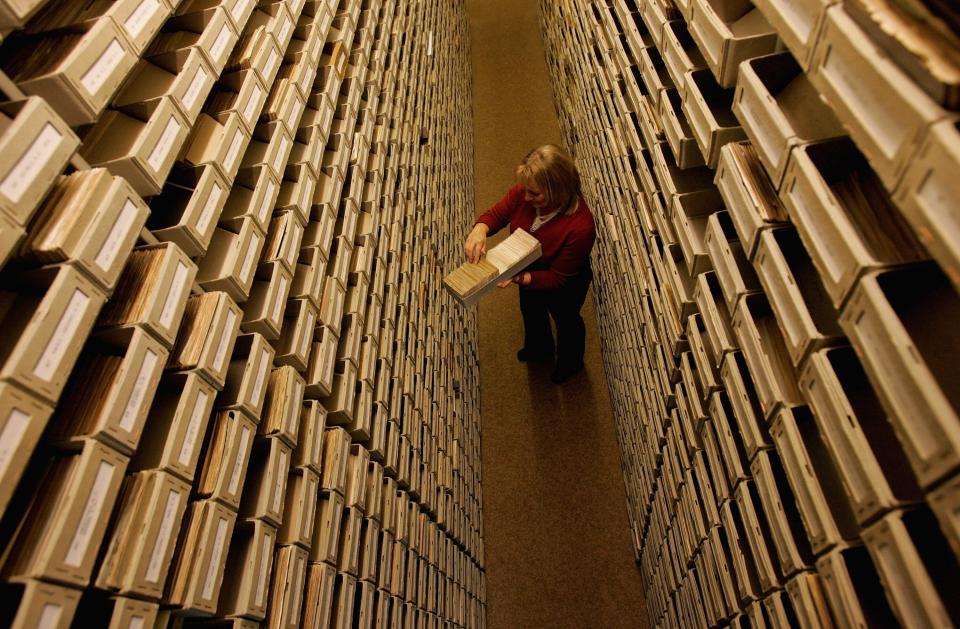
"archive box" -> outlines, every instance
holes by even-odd
[[[319,247],[309,246],[300,249],[294,268],[294,274],[289,297],[294,298],[308,299],[315,307],[319,308],[321,302],[326,275],[326,266],[327,262],[322,251]]]
[[[289,301],[285,315],[286,315],[279,340],[274,344],[277,351],[276,362],[280,364],[289,365],[301,372],[307,369],[317,317],[316,308],[307,300],[298,300]]]
[[[324,562],[331,565],[336,563],[340,536],[340,530],[343,519],[344,500],[342,496],[335,492],[323,491],[318,499],[313,536],[311,541],[309,559],[311,563],[318,562]]]
[[[246,172],[242,181],[238,180],[233,187],[220,216],[219,225],[231,231],[239,231],[247,220],[253,220],[259,231],[266,233],[268,228],[280,188],[275,177],[267,167],[260,167]]]
[[[268,96],[268,90],[262,86],[259,76],[253,69],[232,72],[222,75],[218,80],[212,97],[205,106],[205,112],[222,124],[226,124],[232,115],[238,115],[244,127],[249,134],[253,134],[259,116]]]
[[[661,50],[664,62],[674,84],[680,89],[684,82],[684,76],[688,72],[706,68],[706,62],[696,42],[692,39],[685,23],[678,20],[671,20],[663,25]]]
[[[169,176],[161,193],[150,200],[151,212],[147,222],[148,229],[158,239],[175,243],[190,257],[201,257],[207,250],[228,197],[229,187],[216,167],[210,164],[196,168],[186,168],[175,165]]]
[[[326,411],[317,400],[304,400],[300,415],[300,425],[298,443],[293,454],[292,467],[302,467],[318,473],[322,473],[322,467],[325,429],[326,425]]]
[[[332,610],[330,627],[337,629],[346,629],[351,626],[354,610],[354,603],[357,586],[357,578],[342,571],[337,573],[335,580],[334,591],[334,601]]]
[[[710,214],[705,235],[705,244],[728,310],[734,312],[741,297],[745,295],[757,293],[761,287],[755,271],[746,258],[742,243],[737,238],[733,223],[727,211]]]
[[[68,176],[58,178],[50,195],[39,209],[31,224],[29,236],[20,246],[14,258],[15,263],[26,265],[52,264],[71,262],[80,268],[107,293],[112,291],[147,217],[148,211],[143,202],[123,179],[111,176],[105,168],[74,172]]]
[[[84,588],[89,584],[97,557],[129,460],[97,441],[89,440],[77,451],[55,455],[38,462],[38,466],[28,482],[30,487],[20,486],[15,520],[20,524],[7,542],[2,571],[6,580],[41,578]]]
[[[721,540],[726,541],[725,547],[729,552],[729,563],[732,567],[732,573],[737,590],[738,602],[743,605],[759,597],[761,593],[758,578],[758,573],[753,561],[751,550],[746,538],[744,523],[740,515],[738,504],[736,500],[730,500],[721,507],[721,515],[723,522]]]
[[[199,466],[199,476],[194,489],[196,495],[204,499],[213,499],[235,510],[239,507],[257,426],[254,421],[239,411],[220,411],[212,421],[204,442],[203,457]]]
[[[321,476],[322,489],[326,491],[334,491],[342,495],[345,493],[346,482],[351,442],[349,433],[341,427],[331,427],[326,430],[323,463],[323,470]]]
[[[281,366],[272,370],[269,378],[262,419],[258,427],[258,434],[262,436],[277,436],[293,448],[297,445],[301,411],[304,395],[304,380],[292,366]]]
[[[763,450],[758,452],[751,466],[760,504],[768,522],[772,540],[778,562],[780,573],[786,578],[811,567],[813,557],[805,531],[791,491],[778,456],[774,450]]]
[[[103,293],[79,271],[67,264],[35,271],[21,278],[8,278],[3,293],[3,334],[0,338],[0,381],[15,382],[51,404],[56,403],[80,353],[84,343],[105,300]]]
[[[844,488],[858,521],[862,524],[872,519],[879,513],[922,500],[922,493],[894,427],[879,401],[855,352],[850,347],[825,348],[813,353],[804,366],[800,381],[801,390],[809,403],[823,440],[839,473]]]
[[[184,149],[179,158],[185,164],[195,166],[214,165],[226,181],[233,181],[237,174],[245,150],[250,141],[251,135],[244,127],[240,115],[233,114],[222,124],[203,112],[198,118]]]
[[[238,335],[228,369],[224,389],[217,397],[217,407],[223,409],[236,409],[244,411],[254,421],[259,422],[267,390],[268,383],[273,363],[274,350],[262,335],[255,333]]]
[[[82,597],[74,617],[83,618],[83,622],[113,629],[123,629],[147,626],[153,626],[159,611],[159,607],[157,603],[141,601],[133,598],[110,596],[104,593],[89,589]]]
[[[819,626],[830,626],[833,621],[833,617],[824,595],[821,583],[821,576],[815,572],[802,572],[787,582],[786,588],[793,610],[802,626],[814,627]]]
[[[278,181],[282,178],[285,165],[291,151],[293,142],[285,128],[280,122],[272,122],[268,123],[262,123],[255,128],[252,138],[241,161],[241,169],[238,175],[238,181],[245,182],[250,172],[260,167],[268,167],[274,179]]]
[[[203,500],[191,503],[180,536],[163,603],[178,606],[192,615],[211,614],[216,611],[227,558],[227,554],[237,517],[235,513],[215,501]]]
[[[318,629],[329,627],[332,612],[334,583],[336,578],[336,567],[326,563],[309,563],[307,569],[308,573],[306,589],[304,595],[303,626],[308,629]]]
[[[88,438],[95,438],[129,456],[136,450],[169,353],[167,349],[142,328],[132,327],[125,338],[114,337],[107,339],[91,338],[86,344],[73,373],[66,385],[48,437],[51,442],[67,445]]]
[[[283,521],[278,534],[278,544],[296,544],[308,550],[311,544],[315,527],[315,520],[319,491],[319,474],[307,468],[291,469],[287,485],[287,494],[284,507]]]
[[[952,328],[960,313],[960,301],[953,286],[936,266],[929,264],[896,270],[874,272],[862,278],[841,317],[841,323],[863,363],[864,367],[894,426],[921,485],[926,487],[943,477],[957,466],[960,434],[959,404],[950,357],[958,339]]]
[[[692,168],[704,165],[704,158],[692,133],[686,117],[681,111],[681,96],[678,90],[674,88],[669,88],[661,95],[659,113],[664,131],[666,140],[675,156],[678,167],[682,169]]]
[[[206,57],[214,74],[218,76],[223,72],[231,53],[239,37],[226,9],[222,5],[218,10],[182,13],[178,10],[173,17],[167,20],[161,32],[154,40],[145,55],[181,56],[185,54],[185,47],[200,49]]]
[[[665,206],[669,207],[680,198],[691,201],[710,203],[718,195],[712,183],[712,172],[706,166],[701,166],[681,169],[678,165],[668,143],[663,142],[656,145],[651,149],[654,171],[663,193]],[[675,238],[667,238],[665,234],[661,234],[667,243],[675,242]],[[654,216],[666,216],[666,213],[656,212]],[[669,228],[663,228],[662,232],[669,233]]]
[[[721,88],[708,70],[698,69],[686,73],[679,87],[682,99],[681,110],[689,122],[693,135],[708,166],[714,170],[717,166],[721,149],[727,143],[740,141],[745,138],[745,132],[732,110],[734,95],[733,90]]]
[[[81,26],[79,32],[67,33],[57,31],[34,35],[23,35],[5,43],[7,57],[2,64],[4,71],[26,94],[43,97],[70,126],[79,126],[96,120],[136,62],[137,55],[115,24],[110,19],[100,19]]]
[[[166,99],[172,100],[190,127],[195,123],[207,98],[217,79],[201,51],[196,48],[188,48],[180,55],[148,57],[140,60],[111,102],[113,107],[141,120],[149,118],[151,113]]]
[[[38,399],[9,384],[1,383],[0,389],[0,455],[0,516],[4,513],[16,489],[51,414],[53,410]]]
[[[864,271],[922,260],[928,255],[864,158],[850,140],[838,140],[798,147],[794,150],[782,184],[780,196],[803,240],[835,305],[839,307],[848,297],[858,278]]]
[[[693,15],[690,25],[690,33],[700,46],[708,66],[721,86],[727,88],[735,86],[739,65],[744,60],[775,51],[778,38],[776,32],[750,0],[691,0]]]
[[[296,164],[287,164],[276,203],[276,209],[294,212],[298,222],[305,227],[309,218],[318,178],[311,172],[310,165],[306,163]],[[300,146],[299,141],[294,147]]]
[[[170,8],[164,0],[122,0],[112,3],[89,3],[84,6],[68,10],[48,4],[29,21],[26,32],[34,33],[81,27],[92,27],[98,22],[106,19],[118,27],[125,37],[133,54],[140,55],[160,28],[170,13]]]
[[[269,267],[270,275],[265,279],[255,279],[250,290],[250,295],[244,306],[242,329],[249,333],[259,333],[273,342],[280,338],[282,332],[291,333],[283,329],[285,312],[284,308],[287,303],[292,284],[291,274],[283,265],[273,263],[260,268],[261,274]]]
[[[286,485],[288,479],[292,448],[276,436],[256,439],[248,468],[247,479],[243,489],[243,495],[239,509],[240,517],[244,519],[253,518],[262,520],[274,526],[278,526],[282,523]]]
[[[100,589],[157,600],[161,598],[190,493],[190,485],[168,473],[158,470],[149,470],[132,474],[126,477],[96,575],[95,584]]]
[[[277,546],[275,554],[267,616],[265,621],[268,626],[292,629],[300,626],[307,567],[307,551],[297,546]]]
[[[229,362],[240,326],[241,310],[225,292],[211,292],[191,296],[188,300],[179,332],[168,362],[166,368],[171,371],[194,370],[202,375],[219,391],[223,388],[227,374]]]
[[[336,360],[338,339],[327,326],[319,325],[316,331],[307,371],[305,377],[307,383],[306,388],[307,395],[313,398],[320,399],[326,398],[332,390]]]
[[[864,545],[852,545],[839,547],[823,555],[817,562],[817,571],[821,578],[824,594],[836,623],[844,623],[850,626],[890,626],[898,624],[886,596],[877,568]]]
[[[196,280],[205,291],[224,291],[237,302],[243,302],[247,300],[255,276],[256,264],[264,243],[265,238],[252,218],[246,218],[238,234],[223,228],[216,228],[206,255],[201,259]]]
[[[774,185],[779,186],[794,146],[844,136],[844,129],[828,105],[822,101],[818,92],[790,53],[785,52],[747,60],[742,64],[732,109],[742,123]]]
[[[0,4],[0,28],[7,29],[22,27],[31,16],[44,4],[43,0],[6,0]]]
[[[268,224],[267,233],[267,240],[260,258],[260,264],[275,262],[282,263],[288,271],[293,272],[299,255],[301,242],[303,234],[303,229],[297,220],[294,212],[284,211],[274,215]]]
[[[242,616],[259,620],[265,618],[269,595],[270,579],[273,569],[274,551],[277,532],[275,528],[260,520],[239,521],[234,531],[228,553],[225,574],[217,609],[217,616]]]
[[[67,629],[71,626],[82,591],[36,580],[27,580],[23,582],[5,583],[0,591],[6,604],[1,619],[13,629],[27,629],[37,627],[56,629]]]
[[[63,169],[79,144],[79,140],[59,115],[42,98],[33,97],[20,101],[7,103],[0,106],[0,208],[19,226],[25,226],[40,202],[56,181],[56,177]]]
[[[738,351],[726,355],[721,366],[721,378],[727,390],[726,394],[733,417],[728,413],[723,413],[729,422],[735,422],[748,460],[753,458],[758,450],[771,445],[763,410],[760,404],[755,387],[747,370],[747,365],[742,353]],[[723,408],[724,392],[714,393],[711,403],[711,414],[715,419],[719,411],[727,410]],[[736,480],[731,478],[732,483]]]
[[[809,70],[812,53],[821,31],[827,8],[835,4],[835,0],[802,0],[795,2],[788,0],[754,0],[754,4],[776,31],[783,42],[797,60],[804,72]]]
[[[338,570],[356,577],[359,570],[359,562],[360,536],[362,527],[363,515],[360,509],[353,507],[348,506],[344,507],[343,522],[340,529],[340,536],[337,561]]]
[[[960,546],[958,532],[958,522],[956,516],[958,495],[958,478],[954,477],[944,483],[935,490],[928,494],[928,501],[930,506],[937,518],[941,529],[955,555],[960,557]]]
[[[708,271],[698,275],[694,295],[697,306],[703,318],[704,328],[713,350],[713,358],[715,365],[719,367],[724,354],[738,349],[730,322],[732,318],[725,302],[716,272]]]

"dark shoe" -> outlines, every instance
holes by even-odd
[[[573,366],[557,366],[551,375],[551,381],[556,384],[561,384],[582,370],[584,365],[581,362]]]
[[[538,362],[552,360],[553,356],[553,352],[537,352],[529,350],[527,348],[523,348],[517,352],[517,359],[521,362]]]

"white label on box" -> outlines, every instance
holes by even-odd
[[[42,610],[36,626],[39,629],[55,629],[59,626],[62,613],[62,607],[59,605],[51,603],[45,603]]]
[[[306,174],[302,172],[301,177],[301,194],[300,207],[306,212],[311,208],[310,198],[310,185],[307,183]]]
[[[230,481],[228,485],[228,493],[232,494],[236,494],[239,489],[239,482],[242,474],[244,462],[246,458],[246,454],[249,447],[249,443],[251,432],[247,426],[243,426],[237,455],[233,468]]]
[[[128,233],[137,213],[137,207],[132,200],[127,199],[119,215],[94,260],[97,266],[104,272],[108,271],[116,259],[123,237]]]
[[[119,426],[124,430],[128,432],[133,428],[134,422],[147,391],[147,386],[158,361],[158,355],[153,351],[148,349],[144,357],[144,360],[138,373],[132,390],[125,406],[123,413],[119,422]]]
[[[306,506],[306,512],[302,524],[301,537],[308,538],[311,533],[317,499],[317,494],[316,479],[310,475],[307,487],[307,493],[305,502]]]
[[[71,345],[80,324],[85,310],[91,298],[78,288],[73,293],[60,319],[33,370],[35,376],[45,381],[50,381],[60,364],[67,350]]]
[[[199,390],[192,413],[185,433],[184,438],[178,458],[178,462],[182,465],[186,466],[191,462],[200,431],[200,425],[206,413],[206,406],[209,396],[206,391]]]
[[[107,498],[107,492],[115,470],[115,465],[106,461],[101,461],[98,467],[97,473],[85,506],[63,562],[68,566],[76,568],[80,566],[89,547],[94,531],[97,519]]]
[[[0,185],[0,192],[11,201],[15,203],[19,202],[39,173],[40,169],[44,167],[58,147],[64,135],[50,123],[46,123],[37,136],[22,155],[19,160],[5,177]]]
[[[266,83],[271,83],[275,77],[278,68],[276,67],[279,62],[279,56],[276,49],[271,49],[271,52],[267,62],[265,65]]]
[[[234,336],[234,327],[237,317],[236,311],[228,310],[226,322],[221,336],[220,343],[214,361],[214,369],[219,372],[223,369],[223,363],[227,354],[227,350],[231,340]]]
[[[260,223],[265,223],[272,212],[271,211],[275,203],[274,195],[276,186],[272,180],[270,180],[267,185],[256,217]]]
[[[242,283],[247,283],[248,276],[253,269],[253,262],[260,244],[260,236],[254,231],[249,243],[240,269],[239,278]]]
[[[287,453],[285,450],[280,452],[275,478],[275,485],[272,506],[272,510],[276,513],[280,512],[281,503],[283,496],[283,488],[284,482],[289,470],[288,469]]]
[[[281,320],[284,305],[285,305],[284,293],[286,290],[287,278],[285,275],[281,275],[279,279],[277,293],[271,320],[279,324]]]
[[[282,135],[277,154],[275,157],[273,166],[275,171],[277,172],[279,176],[283,176],[283,172],[282,170],[285,164],[287,158],[288,148],[290,141],[285,135]]]
[[[144,625],[144,618],[141,616],[133,616],[130,621],[129,626],[128,624],[128,629],[143,629]]]
[[[224,165],[228,171],[232,170],[235,162],[239,155],[239,153],[244,137],[242,131],[238,129],[235,133],[234,137],[228,150]]]
[[[150,168],[156,172],[159,172],[171,150],[177,134],[180,130],[181,126],[174,116],[171,116],[160,138],[151,153],[147,161]]]
[[[307,316],[308,323],[302,331],[303,336],[300,343],[299,354],[307,359],[309,351],[309,344],[312,337],[312,333],[315,326],[315,318],[312,313]]]
[[[202,211],[196,222],[196,229],[201,234],[205,233],[212,220],[214,212],[223,193],[223,188],[215,181]]]
[[[88,70],[81,78],[81,84],[90,96],[95,96],[97,92],[101,89],[122,60],[125,52],[123,47],[118,40],[114,38],[99,58]]]
[[[251,0],[236,0],[234,5],[231,11],[231,15],[235,23],[242,27],[243,26],[240,22],[247,7],[250,3]]]
[[[284,46],[292,26],[292,21],[287,18],[287,16],[284,16],[282,21],[283,23],[279,31],[278,36],[279,45]]]
[[[13,458],[13,455],[18,449],[31,419],[31,415],[15,407],[10,413],[3,429],[0,433],[0,480],[4,477]]]
[[[168,545],[174,530],[175,520],[179,508],[181,493],[172,489],[168,494],[162,518],[152,550],[145,577],[148,583],[158,583],[163,565],[164,551]]]
[[[267,349],[263,349],[261,353],[260,365],[258,367],[258,373],[255,382],[252,394],[252,403],[256,404],[259,402],[263,389],[266,377],[270,370],[271,365],[270,354]]]
[[[209,75],[206,69],[202,65],[198,67],[193,79],[187,89],[182,98],[182,103],[186,110],[191,111],[208,81]]]
[[[263,91],[261,87],[255,84],[253,90],[243,113],[244,118],[251,126],[255,121],[261,107],[260,102],[263,95]]]
[[[182,301],[183,293],[186,288],[186,283],[189,270],[187,266],[182,262],[178,262],[170,288],[159,319],[161,326],[165,328],[170,328],[173,323],[173,319],[176,312]]]
[[[264,597],[267,577],[270,568],[269,563],[272,557],[273,545],[273,541],[270,535],[264,535],[262,543],[260,567],[255,600],[256,606],[262,606]]]
[[[210,52],[215,62],[219,63],[219,61],[225,50],[230,38],[231,32],[228,25],[224,25],[221,30],[212,47]]]
[[[300,615],[301,602],[303,594],[303,583],[305,568],[304,559],[302,555],[297,555],[294,586],[290,593],[290,597],[291,609],[289,619],[298,619]]]
[[[138,6],[128,17],[123,24],[125,29],[134,41],[139,38],[153,16],[160,8],[159,0],[142,0]]]
[[[212,598],[217,573],[221,561],[225,543],[226,532],[228,521],[224,518],[220,518],[217,525],[217,531],[213,549],[207,571],[202,592],[202,599],[209,600]]]
[[[297,431],[297,427],[299,416],[299,411],[302,405],[303,399],[303,383],[298,380],[295,383],[294,394],[290,400],[291,404],[288,413],[287,430],[290,435],[295,435]]]

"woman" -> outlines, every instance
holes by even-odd
[[[554,343],[549,321],[551,316],[557,328],[556,361],[551,380],[558,385],[583,368],[585,328],[580,312],[592,277],[590,254],[596,238],[593,216],[580,195],[580,178],[572,159],[556,145],[545,145],[531,151],[516,168],[517,184],[492,208],[480,216],[464,244],[470,262],[479,262],[486,252],[486,238],[509,224],[511,232],[519,228],[531,233],[541,243],[542,257],[511,280],[519,285],[520,305],[524,326],[524,346],[516,355],[521,362],[553,359]]]

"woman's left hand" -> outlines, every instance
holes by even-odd
[[[502,289],[507,287],[514,283],[512,279],[506,279],[508,280],[504,280],[497,283],[497,287]]]

